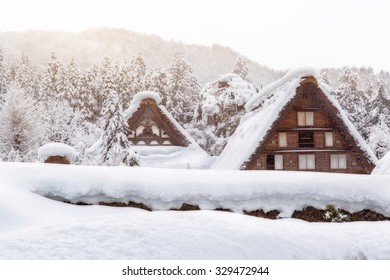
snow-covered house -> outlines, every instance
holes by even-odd
[[[173,117],[161,103],[161,98],[158,93],[150,91],[145,91],[135,95],[126,113],[129,128],[127,136],[134,149],[140,156],[140,166],[186,168],[208,168],[211,163],[211,158]]]
[[[264,88],[261,94],[254,96],[246,105],[247,114],[243,117],[239,125],[221,154],[211,168],[216,169],[272,170],[299,170],[329,172],[370,174],[377,162],[377,158],[349,120],[337,101],[331,94],[331,89],[324,83],[319,80],[319,72],[313,69],[296,69],[288,72],[284,77]]]

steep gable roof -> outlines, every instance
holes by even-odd
[[[161,103],[161,98],[158,93],[150,91],[144,91],[135,95],[129,107],[125,113],[128,120],[129,129],[134,131],[145,122],[151,120],[158,128],[166,133],[164,137],[156,135],[152,135],[153,143],[145,143],[142,145],[137,145],[137,143],[133,143],[132,147],[140,154],[141,158],[140,164],[144,166],[163,167],[188,168],[207,168],[210,166],[212,159],[174,118]],[[165,144],[165,140],[170,142]],[[129,136],[130,141],[133,140]]]
[[[161,98],[158,93],[150,91],[144,91],[135,95],[126,113],[130,129],[131,129],[146,119],[153,119],[158,122],[157,125],[167,133],[170,141],[173,146],[181,146],[186,147],[191,144],[198,145],[195,141],[185,130],[173,117],[162,104],[160,106]]]
[[[246,105],[247,114],[241,120],[240,124],[219,157],[212,166],[213,169],[240,169],[251,157],[262,144],[270,132],[273,126],[279,119],[283,111],[288,105],[292,99],[296,96],[297,90],[304,78],[308,79],[315,83],[319,80],[319,74],[317,70],[309,68],[292,70],[279,80],[269,85],[259,94],[254,96]],[[343,123],[346,128],[346,133],[352,137],[357,146],[365,155],[372,165],[377,163],[377,158],[357,131],[337,101],[331,94],[331,89],[325,84],[321,82],[317,85],[325,96],[335,114],[338,121]]]

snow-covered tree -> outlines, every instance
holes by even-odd
[[[100,68],[101,84],[101,86],[98,95],[96,99],[98,108],[100,112],[100,116],[102,116],[101,113],[104,105],[111,92],[118,92],[118,83],[119,79],[116,70],[117,70],[113,65],[111,60],[107,57],[105,57]]]
[[[133,57],[130,63],[126,63],[122,66],[118,68],[119,78],[118,82],[119,86],[117,90],[121,97],[123,104],[123,106],[127,108],[129,105],[133,96],[139,92],[145,90],[144,84],[144,80],[146,75],[146,66],[142,55],[139,53]]]
[[[110,91],[107,99],[104,105],[102,115],[103,133],[99,150],[99,159],[102,164],[113,166],[124,164],[128,166],[134,166],[138,165],[138,157],[132,148],[126,135],[126,131],[128,127],[118,94],[114,90]]]
[[[30,161],[34,160],[35,154],[41,142],[43,135],[43,126],[41,118],[42,111],[36,102],[19,87],[14,85],[9,88],[6,94],[4,102],[1,104],[0,113],[0,140],[1,154],[3,158],[8,161]]]
[[[83,116],[80,111],[74,110],[66,100],[59,100],[51,99],[47,102],[45,102],[45,110],[43,115],[45,122],[45,142],[57,142],[66,144],[72,146],[78,143],[78,142],[82,137],[84,125],[84,120]]]
[[[151,91],[158,92],[162,99],[162,105],[166,105],[167,94],[168,90],[168,86],[167,75],[165,69],[160,65],[155,69],[149,71],[145,77],[144,85],[145,89],[146,90]]]
[[[236,74],[242,78],[244,80],[251,82],[250,78],[248,76],[248,68],[246,62],[246,60],[242,57],[238,57],[235,61],[233,66],[232,73]]]
[[[386,116],[382,115],[381,114],[381,119],[375,124],[368,129],[369,136],[367,140],[369,145],[373,151],[374,151],[378,158],[382,158],[390,149],[390,130],[389,126],[385,123],[384,117]]]
[[[7,68],[3,55],[1,48],[0,50],[0,100],[3,100],[4,98],[5,93],[6,93],[9,81],[9,80],[7,77]]]
[[[325,84],[330,85],[329,79],[327,73],[324,71],[322,74],[321,79]]]
[[[64,99],[66,90],[66,75],[65,70],[62,64],[58,60],[55,54],[52,53],[48,66],[46,73],[44,73],[41,92],[41,99],[44,100],[52,98],[59,99]]]
[[[347,112],[347,114],[352,122],[357,128],[361,132],[366,121],[365,118],[367,113],[365,104],[366,106],[367,101],[363,92],[358,89],[359,79],[358,75],[355,69],[352,69],[346,66],[339,78],[340,86],[335,92],[335,95],[343,109]]]
[[[219,154],[229,138],[234,132],[239,123],[240,119],[244,115],[245,111],[244,107],[248,100],[257,92],[254,85],[244,80],[236,74],[231,73],[222,76],[217,80],[211,83],[207,83],[202,90],[201,95],[202,100],[198,105],[194,115],[195,122],[201,123],[217,137],[216,146],[206,148],[211,154]]]
[[[174,59],[168,71],[168,93],[166,99],[166,107],[178,121],[182,124],[190,123],[193,117],[196,104],[199,100],[200,86],[193,72],[193,70],[189,62],[184,59],[184,55],[180,52],[176,51],[174,55]]]

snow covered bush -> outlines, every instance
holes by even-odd
[[[6,93],[4,102],[1,104],[0,111],[0,141],[1,157],[8,161],[33,161],[35,157],[36,152],[43,137],[43,125],[41,117],[42,112],[40,108],[32,98],[25,94],[24,90],[13,84]]]

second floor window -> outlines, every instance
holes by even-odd
[[[278,136],[279,147],[287,147],[287,133],[285,132],[280,132],[279,131]]]
[[[307,147],[314,147],[314,132],[310,132],[304,131],[306,132],[298,132],[298,147],[302,148]]]

